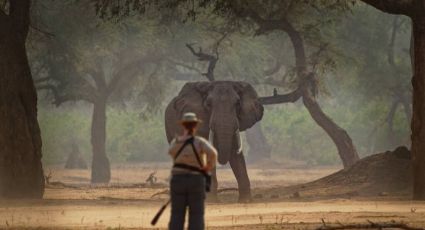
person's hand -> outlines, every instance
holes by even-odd
[[[206,172],[207,172],[207,173],[211,171],[211,167],[208,165],[205,166],[201,168],[201,169]]]

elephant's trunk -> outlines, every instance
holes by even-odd
[[[216,126],[213,131],[212,129],[211,135],[213,144],[216,148],[218,152],[218,162],[221,164],[226,164],[229,160],[231,154],[235,154],[239,152],[241,144],[240,143],[240,138],[239,131],[240,130],[229,127],[224,127]]]

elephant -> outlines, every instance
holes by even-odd
[[[251,188],[243,153],[240,132],[246,130],[262,119],[264,109],[254,88],[249,83],[234,81],[216,81],[212,82],[190,82],[185,84],[179,93],[168,105],[165,111],[165,126],[167,138],[169,143],[178,134],[182,133],[182,129],[178,123],[178,121],[185,112],[194,112],[203,121],[198,129],[198,135],[210,140],[218,152],[218,162],[223,165],[229,162],[238,184],[239,196],[239,202],[247,202],[251,200]],[[215,168],[212,173],[212,182],[210,195],[211,199],[217,199],[217,179]]]

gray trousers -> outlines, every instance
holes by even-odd
[[[171,203],[171,216],[169,224],[169,230],[183,230],[184,228],[186,209],[187,207],[189,210],[189,230],[204,230],[204,212],[205,190],[205,179],[203,175],[187,174],[183,174],[181,175],[173,175],[170,183]]]

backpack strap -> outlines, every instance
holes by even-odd
[[[209,174],[203,170],[197,167],[192,166],[184,164],[177,163],[173,165],[173,167],[178,168],[180,168],[189,170],[198,172],[205,176],[208,176]]]
[[[204,167],[201,160],[200,159],[197,151],[194,145],[194,141],[193,139],[191,143],[190,143],[192,147],[192,149],[196,157],[197,161],[199,164],[202,169]]]
[[[192,146],[192,149],[197,161],[200,166],[200,168],[184,164],[175,163],[173,166],[173,167],[182,168],[190,170],[199,172],[206,175],[206,171],[205,173],[202,169],[204,167],[196,149],[194,145],[194,137],[190,137],[192,138],[187,139],[177,153],[175,158],[173,159],[177,159],[177,158],[185,147],[189,144]]]
[[[182,152],[185,147],[190,143],[192,143],[193,146],[193,141],[194,137],[190,137],[192,138],[187,139],[181,147],[176,154],[176,155],[174,159],[174,160],[177,159],[177,158]]]

